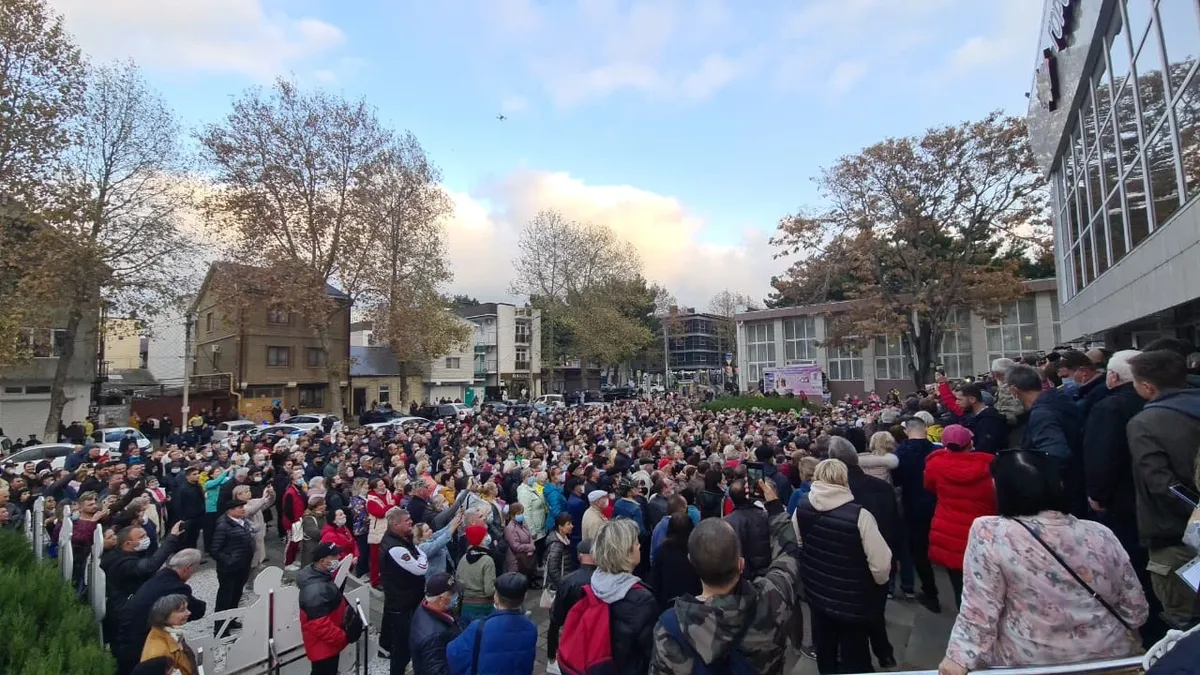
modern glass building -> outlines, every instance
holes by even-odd
[[[1062,338],[1102,340],[1110,346],[1138,346],[1164,334],[1197,341],[1200,324],[1200,186],[1200,75],[1196,66],[1200,51],[1200,0],[1046,0],[1028,121],[1035,157],[1050,179],[1053,198]]]

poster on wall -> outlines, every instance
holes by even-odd
[[[768,368],[763,371],[763,384],[765,392],[774,392],[781,396],[791,394],[798,397],[803,396],[813,400],[822,398],[824,380],[821,366],[814,364],[791,365],[775,368]]]

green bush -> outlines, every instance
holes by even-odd
[[[819,406],[800,398],[740,396],[720,397],[711,402],[703,404],[701,408],[712,411],[721,411],[733,409],[747,411],[754,409],[778,411],[798,410],[812,409]]]
[[[90,608],[78,601],[69,583],[63,580],[56,566],[51,562],[36,563],[23,534],[5,531],[0,533],[0,663],[0,673],[7,675],[111,675],[116,668],[112,658],[100,642],[98,624]]]

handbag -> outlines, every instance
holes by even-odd
[[[1127,630],[1132,634],[1137,635],[1136,631],[1124,618],[1119,615],[1115,609],[1074,571],[1066,561],[1043,540],[1033,529],[1030,525],[1017,518],[1012,518],[1018,523],[1073,577],[1077,583],[1081,585],[1093,599],[1097,601]]]
[[[288,538],[289,542],[298,543],[303,541],[304,537],[302,521],[296,521],[291,525]]]

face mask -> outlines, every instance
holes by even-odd
[[[295,484],[300,486],[304,486],[306,483],[305,479],[301,478],[293,479]]]
[[[150,547],[151,541],[148,536],[145,536],[139,540],[136,550],[140,552],[145,551]]]
[[[172,467],[171,469],[171,473],[176,474],[180,472],[181,468],[179,467]]]
[[[492,544],[492,538],[490,534],[486,535],[481,544],[481,546],[485,548],[489,548]]]
[[[71,514],[71,520],[76,521],[80,519],[81,515],[82,514],[78,511],[73,511]]]
[[[514,517],[515,522],[519,524],[523,524],[525,522],[525,518],[524,514],[518,514],[518,515]]]
[[[346,518],[340,517],[335,519],[335,525],[338,527],[342,527],[346,525]]]
[[[535,480],[532,476],[526,480],[526,484],[531,487],[535,485]]]
[[[449,609],[452,609],[458,605],[459,595],[456,591],[451,597],[449,603]]]

